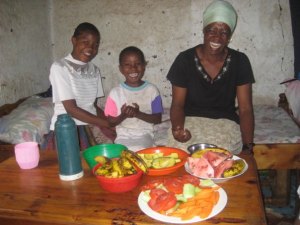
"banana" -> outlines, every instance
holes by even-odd
[[[126,169],[130,169],[134,167],[133,166],[127,158],[122,157],[122,158],[119,159],[119,163],[122,167],[122,168]]]
[[[110,178],[118,178],[137,173],[136,169],[137,167],[141,169],[142,171],[146,173],[148,168],[144,161],[135,153],[129,150],[124,150],[121,154],[119,159],[112,159],[102,156],[97,156],[94,158],[98,163],[102,164],[95,172],[96,175],[104,176]]]
[[[119,163],[119,161],[117,160],[112,160],[112,169],[113,171],[118,173],[118,177],[123,177],[124,175],[123,171],[120,166]]]
[[[98,175],[105,176],[111,172],[104,167],[99,167],[96,171],[95,173]]]
[[[201,158],[203,155],[204,154],[208,151],[216,152],[217,153],[221,153],[227,155],[228,157],[232,157],[232,153],[225,149],[219,148],[206,148],[202,150],[199,150],[195,152],[191,155],[191,157],[196,158]]]
[[[103,165],[104,164],[108,162],[109,160],[110,162],[110,159],[104,156],[96,156],[94,159],[95,161]]]
[[[128,150],[123,150],[121,154],[121,158],[123,158],[123,157],[127,159],[136,166],[140,169],[145,173],[147,173],[148,169],[147,165],[146,164],[142,158],[136,153],[132,151]]]

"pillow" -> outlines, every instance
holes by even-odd
[[[8,115],[4,116],[0,119],[0,140],[4,142],[15,144],[28,141],[35,141],[41,143],[43,136],[49,132],[50,128],[51,119],[54,112],[54,106],[53,108],[52,98],[43,98],[36,96],[32,96],[19,105],[19,106]]]

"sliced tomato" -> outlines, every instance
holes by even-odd
[[[162,205],[161,205],[157,203],[157,199],[151,198],[148,203],[149,207],[153,210],[157,212],[163,211],[162,210]]]
[[[155,188],[151,190],[149,194],[151,198],[151,199],[155,199],[156,200],[158,196],[162,195],[162,194],[166,193],[166,191],[160,188]]]
[[[170,192],[166,192],[166,193],[159,195],[156,200],[156,204],[159,204],[161,208],[161,210],[165,211],[170,209],[176,205],[177,201],[177,200],[174,193]]]
[[[195,186],[199,186],[200,182],[199,178],[196,177],[188,174],[182,176],[182,181],[184,184],[187,183],[193,184]]]
[[[164,185],[169,192],[173,192],[175,194],[181,194],[183,191],[183,183],[181,178],[169,178],[164,181]]]
[[[168,192],[164,192],[166,193],[160,194],[156,199],[152,197],[148,203],[149,207],[153,210],[158,212],[165,211],[166,211],[170,209],[176,205],[177,201],[177,200],[174,193]]]
[[[142,192],[143,191],[150,190],[155,188],[163,182],[160,180],[152,180],[150,181],[149,181],[144,185],[141,187]]]

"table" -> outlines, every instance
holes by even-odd
[[[156,224],[163,225],[164,223],[153,219],[144,214],[139,208],[137,201],[139,193],[139,187],[129,192],[120,194],[116,194],[103,191],[99,186],[96,179],[88,168],[87,164],[83,160],[84,173],[84,177],[74,181],[60,181],[58,173],[58,163],[56,151],[41,151],[41,158],[38,167],[30,170],[21,170],[18,166],[13,156],[0,163],[0,178],[1,182],[0,189],[0,225],[9,224],[9,225],[18,224],[43,225],[66,224],[103,225],[108,224],[121,225],[145,225]],[[210,219],[199,223],[193,223],[202,225],[213,224],[237,224],[262,225],[267,224],[258,180],[256,164],[254,158],[250,156],[240,156],[247,161],[249,168],[246,173],[239,177],[223,183],[218,184],[226,191],[228,198],[228,202],[225,208],[221,213]],[[186,173],[183,167],[169,176],[178,176]],[[152,179],[156,179],[158,177],[144,176],[140,185],[141,185]]]

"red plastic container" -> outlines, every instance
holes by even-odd
[[[100,163],[93,168],[93,172],[98,180],[100,187],[105,190],[110,192],[119,193],[125,192],[129,191],[133,189],[138,185],[141,180],[143,174],[144,173],[140,170],[135,174],[128,176],[127,176],[120,178],[108,178],[104,176],[100,176],[95,174],[95,172],[101,165]]]
[[[169,174],[174,172],[184,165],[189,155],[188,153],[180,149],[171,147],[165,147],[157,146],[159,147],[155,147],[147,148],[136,152],[139,153],[149,154],[156,153],[163,153],[164,156],[170,155],[172,153],[177,153],[182,161],[171,167],[158,169],[150,168],[149,167],[147,175],[154,176],[160,176]]]

